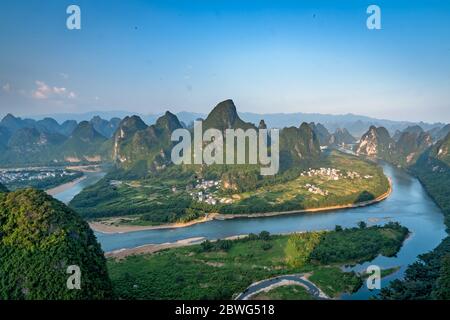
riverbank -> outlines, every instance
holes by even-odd
[[[173,229],[186,227],[205,222],[214,220],[218,213],[212,213],[207,216],[203,218],[192,220],[188,222],[184,223],[175,223],[152,226],[125,225],[124,224],[120,225],[109,224],[109,220],[97,221],[93,221],[89,222],[91,229],[95,231],[107,234],[124,233],[139,231],[153,230],[166,229]]]
[[[197,244],[201,242],[205,238],[201,237],[192,238],[181,240],[172,243],[154,244],[150,244],[128,249],[123,249],[117,250],[110,252],[105,253],[105,258],[114,258],[120,260],[132,255],[149,254],[154,253],[161,250],[186,246]]]
[[[108,224],[108,220],[102,221],[95,221],[89,222],[90,227],[95,231],[107,234],[124,233],[140,231],[166,229],[182,228],[214,220],[224,220],[244,218],[254,218],[269,217],[285,215],[289,215],[303,213],[311,213],[331,211],[363,207],[375,204],[386,199],[391,195],[393,187],[391,179],[389,177],[389,189],[383,194],[372,200],[344,205],[340,205],[317,208],[287,211],[277,212],[256,213],[246,214],[224,214],[214,213],[208,214],[208,216],[203,218],[194,220],[184,223],[180,223],[166,224],[155,226],[119,225]]]
[[[56,187],[46,190],[46,193],[49,195],[54,196],[60,193],[64,192],[73,187],[79,183],[87,178],[86,174],[85,176],[84,174],[83,176],[72,181],[67,183],[65,183]]]
[[[193,238],[184,239],[174,242],[170,242],[159,244],[148,244],[132,248],[115,250],[113,251],[107,252],[104,254],[106,258],[113,258],[119,260],[123,259],[129,256],[135,255],[150,254],[163,250],[173,248],[183,247],[188,246],[199,244],[206,239],[203,237],[195,237]],[[247,237],[249,235],[238,235],[234,236],[228,237],[222,240],[235,240]],[[216,242],[214,240],[210,242]]]
[[[217,240],[203,243],[202,236],[171,244],[163,244],[156,246],[143,246],[134,250],[149,251],[165,248],[157,253],[136,254],[131,258],[124,258],[118,254],[132,250],[118,250],[112,254],[108,254],[107,264],[109,273],[119,298],[128,299],[175,299],[188,300],[211,299],[245,299],[263,289],[275,289],[274,284],[285,285],[292,284],[283,280],[292,280],[308,287],[310,295],[315,298],[337,298],[344,292],[353,292],[361,286],[362,280],[357,274],[344,272],[339,266],[344,264],[370,261],[375,257],[396,254],[400,248],[405,236],[405,228],[397,224],[390,224],[385,226],[374,226],[363,228],[349,228],[325,233],[313,231],[293,237],[289,235],[272,235],[261,232],[250,237],[232,241]],[[306,261],[300,257],[309,257]]]

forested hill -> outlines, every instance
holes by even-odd
[[[15,192],[0,193],[0,300],[21,299],[42,299],[49,300],[72,299],[107,299],[112,297],[112,289],[106,267],[106,262],[102,250],[89,226],[76,213],[60,202],[41,191],[30,189]],[[68,273],[68,266],[79,266],[81,273],[81,290],[69,290],[67,286],[68,277],[73,273]]]
[[[407,268],[404,281],[396,280],[387,288],[383,289],[380,297],[383,299],[419,300],[424,299],[450,299],[450,237],[447,237],[438,247],[431,252],[420,256],[418,261]],[[450,162],[449,153],[450,133],[446,138],[440,141],[434,146],[421,155],[416,164],[409,169],[417,176],[428,192],[440,207],[443,211],[447,228],[450,229]]]

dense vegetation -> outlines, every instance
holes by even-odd
[[[394,256],[400,249],[403,241],[408,234],[408,229],[397,223],[391,222],[382,227],[376,226],[367,229],[362,222],[359,228],[343,229],[337,228],[335,232],[325,234],[321,240],[319,245],[312,252],[310,258],[323,264],[340,263],[362,260],[358,262],[373,260],[380,253],[387,257]]]
[[[447,237],[439,246],[429,253],[419,256],[418,261],[409,266],[405,273],[405,280],[396,280],[391,283],[390,287],[383,289],[380,295],[381,299],[412,299],[416,300],[431,299],[450,299],[450,237]],[[446,158],[447,154],[432,149],[422,155],[415,165],[409,169],[419,178],[426,189],[443,211],[447,228],[450,228],[450,161]],[[446,140],[443,144],[448,143],[450,139],[448,135]],[[442,156],[442,162],[437,156]]]
[[[337,265],[332,267],[318,260],[313,260],[315,250],[321,253],[335,250],[327,237],[333,237],[337,242],[336,251],[342,245],[347,245],[351,248],[354,242],[359,242],[355,255],[351,253],[335,261],[355,262],[364,260],[370,256],[365,252],[360,250],[366,240],[381,240],[381,245],[374,248],[371,256],[386,253],[392,254],[391,248],[399,248],[404,239],[404,229],[393,223],[384,227],[375,227],[327,232],[311,232],[300,234],[271,236],[268,232],[262,232],[258,235],[251,234],[247,237],[236,240],[222,240],[215,242],[206,241],[199,245],[167,250],[148,255],[134,256],[118,261],[112,259],[108,260],[108,267],[116,294],[122,299],[230,299],[254,282],[269,278],[277,275],[312,272],[311,280],[330,296],[335,297],[343,292],[356,290],[361,284],[361,278],[354,273],[345,273]],[[393,244],[389,239],[395,239]],[[349,260],[350,255],[354,260]]]
[[[450,283],[449,279],[450,271],[450,239],[448,236],[439,246],[429,253],[421,255],[417,261],[408,267],[403,280],[395,280],[391,282],[389,287],[383,288],[379,296],[380,299],[411,300],[442,299],[446,300],[450,299]]]
[[[112,297],[111,283],[108,277],[106,266],[106,261],[93,233],[87,224],[73,211],[60,202],[55,200],[41,191],[30,189],[25,189],[20,191],[5,193],[0,193],[0,299],[106,299]],[[81,272],[81,289],[68,290],[67,283],[69,276],[66,269],[73,264],[79,267]]]

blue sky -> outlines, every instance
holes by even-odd
[[[450,121],[450,1],[347,1],[179,0],[138,1],[70,0],[31,0],[23,1],[3,0],[0,5],[0,116],[10,112],[20,115],[105,110],[126,110],[143,113],[158,113],[168,109],[175,112],[180,111],[207,112],[219,101],[232,97],[240,111],[264,113],[285,112],[355,113],[384,118],[403,120]],[[367,30],[366,25],[366,9],[371,4],[377,4],[382,10],[382,30]],[[81,7],[82,30],[66,29],[66,7],[75,3]]]

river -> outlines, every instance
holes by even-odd
[[[282,216],[246,219],[220,220],[215,220],[182,228],[140,231],[118,234],[95,233],[104,251],[109,251],[140,246],[146,244],[157,244],[197,237],[203,237],[211,240],[226,237],[251,233],[259,233],[262,229],[274,234],[316,230],[332,230],[337,224],[346,227],[354,227],[360,221],[364,221],[369,225],[386,223],[390,221],[397,221],[408,228],[412,232],[396,257],[387,258],[380,256],[372,261],[349,269],[360,271],[372,264],[378,265],[382,268],[401,266],[400,270],[382,280],[382,286],[386,286],[393,279],[401,278],[407,265],[415,261],[418,255],[429,251],[436,247],[446,235],[443,214],[434,202],[428,195],[418,180],[405,172],[387,163],[381,163],[385,173],[392,180],[393,192],[386,200],[370,206],[352,209],[346,209],[322,213],[296,214]],[[377,290],[369,291],[364,285],[359,291],[353,294],[342,295],[342,299],[367,299],[378,292]],[[66,190],[63,194],[55,196],[65,202],[94,180],[86,179],[72,190]]]
[[[94,184],[104,177],[106,173],[101,171],[94,172],[84,172],[85,179],[82,180],[70,187],[61,192],[54,195],[53,197],[67,204],[79,193],[85,188],[89,186]]]

